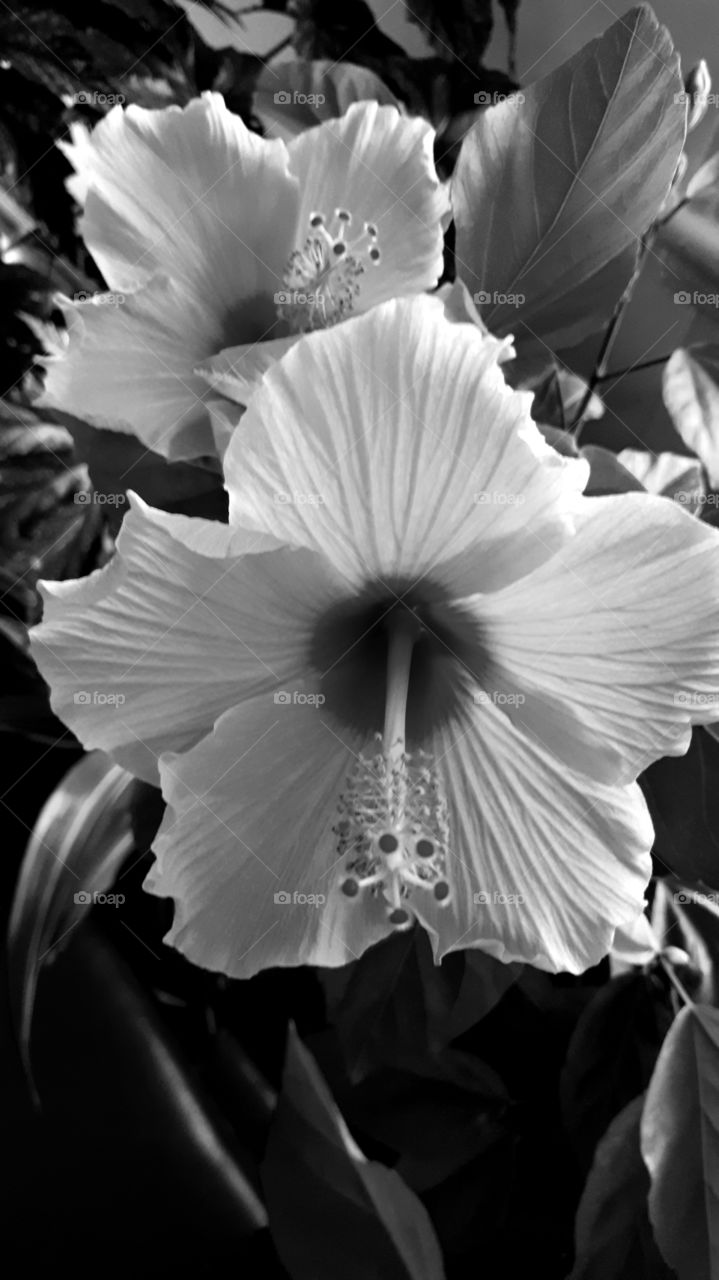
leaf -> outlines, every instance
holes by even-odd
[[[674,301],[679,304],[695,306],[716,320],[717,296],[719,289],[719,245],[716,232],[719,203],[719,193],[710,188],[706,192],[706,200],[699,196],[689,204],[678,207],[660,228],[655,247],[673,277]]]
[[[446,1021],[437,1027],[437,1036],[443,1042],[448,1042],[460,1036],[487,1016],[503,997],[508,989],[520,978],[523,966],[517,963],[504,963],[481,951],[468,950],[463,953],[464,969],[460,985]]]
[[[91,1220],[102,1219],[110,1200],[138,1237],[148,1211],[155,1215],[156,1228],[168,1203],[184,1223],[176,1256],[169,1232],[160,1226],[162,1261],[159,1272],[168,1275],[168,1254],[178,1257],[178,1275],[187,1274],[186,1254],[206,1232],[198,1258],[213,1258],[207,1274],[225,1275],[228,1248],[238,1248],[244,1261],[249,1238],[267,1225],[267,1214],[252,1184],[257,1172],[241,1124],[235,1133],[206,1080],[196,1069],[196,1043],[187,1049],[179,1038],[172,1035],[157,1003],[115,947],[93,927],[78,933],[47,980],[47,999],[39,1016],[38,1073],[42,1087],[43,1111],[63,1189],[54,1184],[61,1202],[80,1196]],[[222,1246],[213,1254],[214,1234],[221,1236]],[[249,1274],[266,1274],[251,1267]]]
[[[1,401],[0,406],[0,553],[4,571],[13,585],[21,583],[29,589],[27,613],[21,612],[22,620],[29,624],[39,619],[39,607],[34,589],[39,576],[61,579],[78,576],[98,566],[102,540],[102,512],[90,502],[86,469],[73,456],[71,436],[64,429],[28,407]]]
[[[600,446],[588,445],[580,450],[581,455],[590,463],[590,476],[585,492],[586,496],[603,496],[608,494],[644,491],[644,486],[630,470],[621,463],[617,455]]]
[[[541,429],[550,426],[566,434],[570,425],[575,423],[580,404],[584,403],[587,387],[586,381],[553,360],[548,366],[545,358],[540,358],[539,368],[527,370],[525,358],[521,357],[516,362],[508,363],[504,375],[514,388],[531,390],[534,394],[531,410],[532,416]],[[598,394],[592,393],[582,414],[582,420],[596,420],[604,414],[604,405]],[[578,451],[575,445],[572,456],[577,456]]]
[[[700,514],[705,493],[701,464],[694,458],[665,451],[657,455],[643,450],[625,449],[618,454],[618,462],[633,474],[648,492],[679,501],[690,514]]]
[[[511,1100],[498,1074],[475,1056],[447,1048],[435,1061],[409,1061],[406,1069],[383,1069],[370,1075],[350,1092],[345,1108],[353,1127],[391,1151],[397,1159],[396,1170],[413,1189],[423,1192],[444,1182],[461,1168],[510,1136],[506,1118]]]
[[[719,489],[719,346],[708,345],[703,348],[696,347],[690,350],[679,348],[675,350],[664,368],[662,386],[664,402],[674,425],[684,444],[696,454],[706,469],[711,487]]]
[[[265,67],[257,79],[254,97],[254,109],[269,136],[287,141],[303,131],[331,118],[343,115],[352,103],[370,99],[386,105],[398,105],[396,97],[374,72],[348,62],[334,63],[327,59],[311,61],[296,59],[280,63],[277,69]]]
[[[683,87],[671,39],[646,5],[632,10],[552,74],[523,90],[523,101],[506,101],[484,112],[465,139],[453,180],[457,270],[472,292],[485,292],[484,318],[493,333],[539,338],[552,348],[574,345],[598,329],[610,314],[633,270],[639,240],[656,216],[668,192],[685,137],[685,108],[673,98]]]
[[[319,971],[327,999],[330,1018],[338,1033],[351,1077],[357,1079],[378,1062],[395,1062],[411,1054],[422,1056],[443,1045],[437,1029],[445,1026],[457,1001],[464,970],[460,953],[447,957],[439,967],[434,965],[428,940],[423,931],[415,930],[393,936],[371,948],[357,961],[337,969]]]
[[[42,966],[52,958],[57,947],[85,917],[96,894],[108,892],[122,863],[135,846],[132,827],[131,801],[144,793],[153,793],[153,789],[139,782],[99,751],[86,756],[73,766],[46,802],[37,819],[20,870],[8,928],[8,974],[11,1003],[23,1061],[30,1078],[30,1041],[37,984]]]
[[[642,776],[641,782],[647,798],[655,829],[654,856],[664,871],[669,870],[675,873],[682,882],[690,884],[701,881],[715,890],[719,887],[719,743],[702,728],[694,728],[688,753],[680,757],[666,757],[653,763]]]
[[[389,1280],[442,1280],[444,1274],[440,1252],[427,1212],[397,1174],[376,1162],[367,1160],[353,1140],[317,1066],[291,1027],[289,1032],[282,1088],[261,1172],[274,1242],[283,1263],[294,1280],[333,1280],[341,1263],[342,1280],[366,1280],[370,1275]]]
[[[353,61],[362,65],[370,58],[383,61],[404,53],[402,48],[382,32],[375,22],[373,12],[365,0],[343,0],[342,5],[333,0],[295,0],[293,11],[296,25],[292,43],[298,56],[311,60],[322,59],[339,62],[351,53]]]
[[[417,26],[439,56],[446,60],[460,59],[466,64],[476,65],[480,63],[491,37],[494,23],[492,7],[492,0],[404,0],[409,20]]]
[[[575,1150],[583,1163],[588,1166],[597,1143],[614,1116],[648,1084],[663,1039],[673,1019],[663,984],[654,974],[635,971],[616,977],[600,989],[580,1016],[570,1043],[560,1082],[560,1092],[563,1117]]]
[[[719,1280],[719,1011],[703,1004],[682,1009],[668,1034],[649,1087],[641,1125],[641,1151],[651,1178],[649,1213],[660,1251],[681,1280]]]
[[[681,967],[679,975],[683,985],[693,999],[700,1002],[715,1004],[719,998],[719,895],[701,883],[694,885],[685,885],[674,877],[656,880],[652,910],[652,923],[664,947],[675,947],[686,953],[689,963]]]
[[[226,519],[227,501],[219,471],[214,464],[207,466],[186,462],[170,462],[147,448],[133,435],[94,427],[60,410],[47,410],[47,416],[53,421],[62,422],[72,435],[77,455],[86,463],[94,490],[106,500],[101,506],[118,525],[124,514],[127,490],[133,490],[149,503],[165,510],[216,519]]]
[[[686,195],[690,200],[702,195],[706,199],[710,194],[719,196],[719,151],[708,159],[694,174],[687,185]]]
[[[469,950],[446,957],[440,966],[434,964],[430,945],[424,931],[416,930],[390,938],[371,948],[360,960],[338,969],[320,971],[331,1020],[339,1036],[350,1076],[357,1080],[379,1063],[398,1065],[413,1057],[415,1061],[442,1054],[447,1043],[465,1033],[488,1015],[523,971],[520,964],[505,964],[486,954]]]
[[[649,1177],[641,1156],[639,1137],[644,1098],[643,1093],[627,1105],[612,1121],[597,1148],[577,1212],[575,1231],[576,1259],[569,1280],[653,1280],[672,1280],[672,1274],[665,1265],[653,1239],[647,1211],[647,1197],[650,1185]]]

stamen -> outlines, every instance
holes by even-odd
[[[416,891],[430,891],[436,904],[446,905],[452,896],[447,874],[449,827],[446,801],[432,757],[426,752],[407,752],[405,734],[408,691],[413,647],[423,628],[410,610],[396,611],[389,631],[384,732],[378,736],[378,751],[373,757],[360,756],[339,802],[339,818],[334,827],[339,857],[344,860],[345,877],[339,886],[346,897],[357,898],[362,889],[384,899],[388,909],[388,919],[395,929],[409,929],[415,920],[410,896]]]
[[[365,222],[361,232],[352,239],[345,238],[353,223],[352,211],[338,207],[329,223],[320,211],[310,213],[307,236],[301,246],[292,250],[283,278],[283,286],[277,307],[278,316],[287,322],[292,332],[301,333],[329,326],[342,320],[352,312],[361,287],[361,278],[368,265],[376,268],[382,255],[377,244],[378,233],[375,225]]]

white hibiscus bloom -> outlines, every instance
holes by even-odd
[[[423,120],[401,116],[396,108],[367,101],[352,105],[343,117],[325,122],[290,141],[266,140],[249,131],[218,94],[208,92],[182,109],[114,108],[90,133],[77,127],[65,150],[76,169],[71,190],[85,204],[81,231],[112,293],[64,306],[70,335],[66,352],[49,357],[44,403],[104,427],[134,433],[150,448],[174,460],[214,454],[215,441],[207,403],[213,389],[196,370],[222,351],[237,375],[251,377],[307,331],[332,325],[389,298],[434,288],[443,270],[443,224],[448,220],[448,196],[434,169],[433,129]]]
[[[551,970],[582,971],[608,952],[617,929],[636,920],[650,873],[651,822],[636,777],[656,756],[686,751],[693,721],[719,719],[719,534],[665,500],[640,493],[586,500],[587,463],[552,451],[529,416],[531,396],[506,386],[499,363],[500,345],[473,325],[449,321],[440,298],[388,302],[352,323],[306,337],[266,374],[229,446],[226,463],[230,526],[166,515],[135,500],[111,564],[83,581],[45,585],[46,619],[33,635],[34,654],[51,687],[53,707],[88,747],[102,747],[141,776],[160,780],[168,806],[146,888],[176,902],[170,941],[198,965],[242,977],[271,965],[342,965],[393,930],[423,925],[438,956],[468,946]],[[74,697],[79,689],[125,697],[119,707]]]

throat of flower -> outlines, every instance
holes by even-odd
[[[452,896],[446,873],[449,833],[447,807],[437,770],[429,752],[408,752],[406,741],[406,720],[413,649],[421,633],[421,625],[409,610],[394,611],[388,631],[386,696],[383,734],[377,735],[378,749],[373,756],[361,755],[340,800],[338,820],[334,828],[338,840],[337,851],[344,864],[339,888],[349,899],[359,899],[364,891],[383,900],[391,925],[400,931],[411,927],[414,922],[416,894],[430,894],[438,905],[446,905]]]
[[[294,249],[287,264],[283,279],[283,288],[275,297],[278,317],[286,322],[291,332],[301,333],[327,327],[344,319],[352,312],[361,286],[361,278],[368,268],[377,268],[381,259],[377,228],[367,221],[355,230],[353,215],[348,209],[336,209],[333,218],[328,220],[321,212],[312,212],[302,245]]]

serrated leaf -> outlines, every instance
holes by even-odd
[[[662,386],[664,402],[677,432],[686,446],[698,457],[706,469],[712,488],[719,488],[719,346],[709,346],[675,350],[664,368]]]
[[[23,1060],[30,1077],[30,1041],[37,983],[43,964],[49,961],[58,945],[81,923],[92,904],[93,894],[108,892],[121,865],[134,847],[131,804],[143,792],[152,792],[98,750],[86,756],[72,768],[46,802],[37,819],[21,867],[13,901],[8,932],[8,976],[12,1009]]]
[[[650,1175],[649,1213],[660,1251],[681,1280],[719,1280],[719,1011],[703,1004],[682,1009],[666,1038],[650,1084],[641,1124],[641,1151]]]
[[[583,1163],[588,1166],[597,1143],[614,1116],[648,1084],[655,1062],[672,1017],[664,986],[653,974],[635,971],[614,978],[599,990],[582,1013],[571,1040],[560,1082],[560,1093],[563,1117],[573,1145]]]
[[[316,1280],[336,1276],[340,1267],[343,1280],[364,1280],[375,1275],[383,1280],[443,1280],[444,1274],[440,1251],[426,1209],[395,1173],[377,1162],[367,1160],[353,1140],[317,1066],[291,1026],[281,1091],[261,1172],[274,1242],[282,1261],[293,1280]]]
[[[685,107],[673,99],[683,86],[669,33],[658,24],[650,8],[644,5],[632,10],[552,74],[523,90],[524,102],[504,102],[484,112],[465,139],[453,181],[457,270],[472,292],[483,291],[493,300],[484,307],[483,316],[492,332],[538,337],[552,348],[576,344],[606,321],[632,272],[639,240],[659,211],[668,191],[685,139]],[[512,295],[521,295],[525,300],[516,307]]]
[[[597,1148],[577,1212],[575,1227],[576,1259],[569,1280],[653,1280],[672,1280],[672,1274],[663,1262],[653,1238],[647,1212],[647,1198],[650,1182],[641,1154],[639,1137],[644,1098],[643,1093],[627,1105],[612,1121]]]

